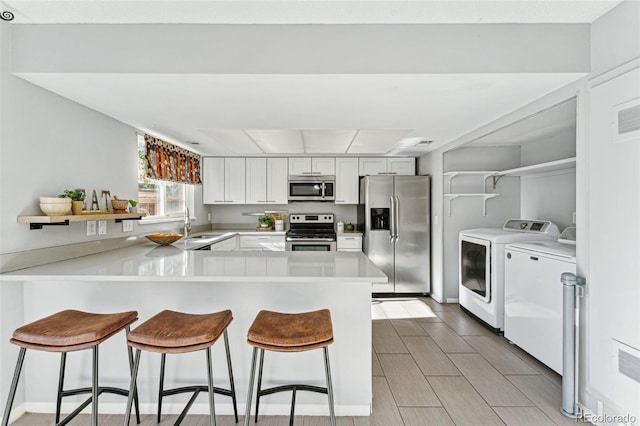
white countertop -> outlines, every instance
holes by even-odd
[[[19,270],[0,275],[0,281],[20,281],[27,280],[50,281],[70,280],[79,281],[144,281],[237,282],[328,282],[357,282],[386,283],[388,277],[361,252],[300,252],[240,251],[226,252],[185,250],[174,246],[160,246],[150,243],[135,246]]]

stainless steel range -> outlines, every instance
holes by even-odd
[[[290,229],[286,234],[286,251],[336,251],[336,233],[334,227],[334,215],[331,213],[317,214],[294,214],[289,215]]]

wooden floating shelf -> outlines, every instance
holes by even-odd
[[[124,220],[138,220],[145,216],[145,214],[139,213],[114,214],[112,213],[97,213],[93,214],[89,213],[84,213],[80,215],[46,216],[18,216],[18,223],[30,224],[30,230],[40,229],[44,226],[61,226],[68,225],[72,222],[83,222],[99,220],[114,220],[117,222],[121,222]]]

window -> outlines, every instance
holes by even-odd
[[[146,213],[146,219],[151,220],[164,218],[181,217],[184,215],[185,207],[191,207],[189,212],[193,212],[192,204],[193,202],[193,185],[153,179],[147,178],[145,171],[146,167],[145,158],[145,152],[146,146],[143,134],[138,136],[138,208],[140,213]]]

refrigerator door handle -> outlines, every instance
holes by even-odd
[[[389,222],[390,233],[390,237],[389,238],[391,242],[394,242],[395,234],[395,201],[392,195],[389,197],[390,201],[390,217],[391,215]]]
[[[395,236],[395,241],[397,244],[397,242],[399,238],[399,207],[399,197],[395,195],[395,207],[394,218],[396,222],[394,226]]]

